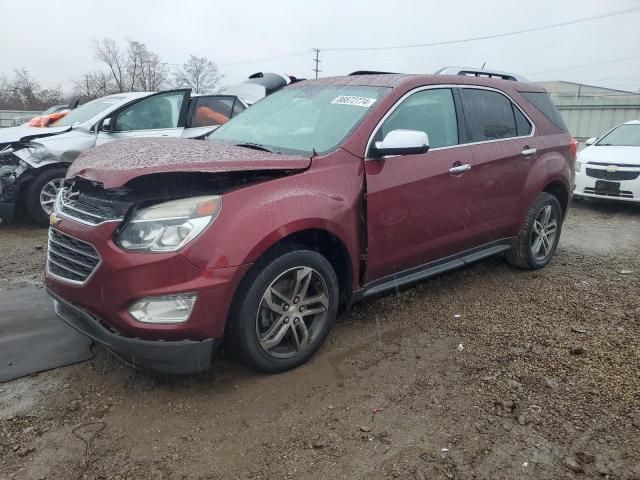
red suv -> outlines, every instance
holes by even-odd
[[[328,337],[340,307],[399,288],[501,252],[511,264],[524,269],[542,268],[553,258],[573,188],[576,144],[543,89],[506,73],[454,71],[455,75],[362,74],[300,82],[268,97],[216,130],[207,140],[147,139],[117,141],[85,153],[68,169],[69,186],[59,193],[50,228],[46,283],[59,317],[132,365],[161,372],[182,373],[204,371],[211,365],[213,350],[222,342],[252,368],[274,373],[298,366],[310,358]]]

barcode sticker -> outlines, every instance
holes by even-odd
[[[337,96],[331,103],[333,104],[350,105],[363,107],[368,108],[375,103],[376,99],[372,98],[355,96]]]

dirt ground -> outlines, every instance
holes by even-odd
[[[99,349],[95,360],[0,385],[0,478],[39,479],[441,479],[552,479],[575,478],[640,479],[640,208],[580,202],[571,209],[557,254],[548,268],[533,272],[517,271],[498,257],[442,276],[400,293],[359,306],[344,315],[328,342],[308,364],[284,375],[256,375],[223,354],[209,375],[168,380],[131,370]],[[45,231],[25,227],[0,228],[0,289],[38,283],[46,249]]]

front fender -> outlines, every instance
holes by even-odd
[[[346,152],[316,161],[308,171],[252,185],[223,195],[222,210],[215,222],[199,239],[182,252],[189,260],[202,268],[221,268],[253,263],[273,245],[292,234],[306,230],[323,230],[337,237],[344,245],[351,259],[354,276],[358,270],[360,210],[363,187],[362,161]]]

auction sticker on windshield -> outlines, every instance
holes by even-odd
[[[374,104],[376,100],[375,98],[362,97],[356,96],[338,96],[330,103],[334,104],[349,105],[359,106],[367,108]]]

